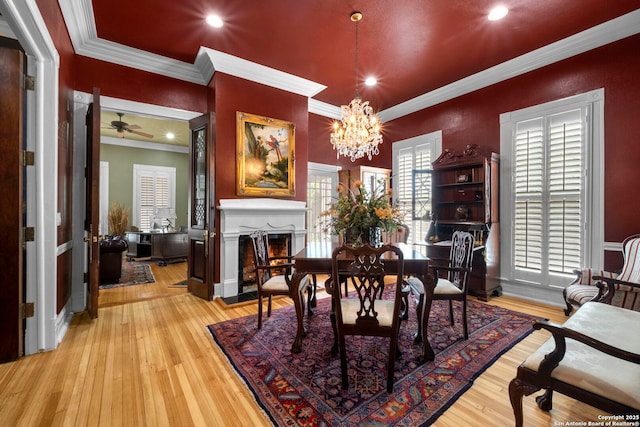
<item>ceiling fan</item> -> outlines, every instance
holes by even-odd
[[[121,113],[117,113],[119,120],[115,120],[110,122],[109,129],[115,129],[119,137],[124,138],[124,133],[127,132],[131,133],[148,138],[153,138],[153,135],[135,129],[141,129],[141,127],[137,125],[133,124],[130,125],[122,120],[125,113]]]

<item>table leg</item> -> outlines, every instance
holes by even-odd
[[[424,303],[421,315],[423,339],[423,356],[426,361],[430,361],[435,359],[435,354],[429,342],[428,335],[428,324],[429,316],[432,304],[435,285],[435,280],[429,273],[421,278],[424,289]]]
[[[299,272],[295,272],[292,276],[289,284],[290,288],[290,296],[293,300],[296,314],[297,326],[296,336],[291,349],[292,353],[300,353],[302,346],[302,339],[307,334],[304,328],[303,319],[303,314],[304,310],[303,305],[303,295],[305,286],[304,283],[308,283],[308,277],[306,274]]]

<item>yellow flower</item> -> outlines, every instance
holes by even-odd
[[[392,211],[391,208],[375,208],[375,212],[377,217],[383,220],[388,219],[392,219],[393,217]]]

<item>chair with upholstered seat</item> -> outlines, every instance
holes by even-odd
[[[272,297],[280,295],[287,296],[291,296],[291,272],[293,265],[291,256],[270,256],[269,249],[269,240],[267,231],[260,230],[251,233],[250,237],[252,242],[253,248],[256,273],[258,308],[258,330],[262,325],[263,297],[268,298],[267,317],[271,316]],[[308,277],[304,277],[301,281],[297,292],[302,293],[309,287],[309,281]],[[305,299],[300,295],[301,301]]]
[[[628,309],[640,311],[640,288],[632,285],[640,283],[640,233],[627,237],[623,242],[623,252],[624,264],[622,270],[619,274],[611,272],[586,268],[574,271],[577,277],[563,291],[564,300],[567,307],[564,311],[567,316],[572,312],[575,306],[579,307],[588,301],[601,302]]]
[[[333,311],[331,318],[340,353],[341,361],[342,389],[348,389],[348,378],[346,340],[346,335],[376,336],[389,338],[387,381],[387,392],[391,393],[393,389],[394,366],[398,347],[398,338],[402,312],[402,300],[406,293],[403,284],[403,253],[398,247],[387,245],[377,248],[366,245],[358,247],[344,245],[334,250],[332,256],[332,273],[328,288],[332,295]],[[342,293],[340,284],[346,279],[354,290],[351,297]],[[388,289],[384,292],[385,284],[385,276],[387,276]],[[393,285],[389,284],[391,275],[393,279]],[[358,361],[353,361],[357,366]]]
[[[433,300],[444,300],[449,301],[450,323],[454,325],[453,301],[462,301],[462,319],[464,340],[468,339],[467,312],[467,292],[472,266],[474,239],[471,233],[463,231],[455,231],[452,236],[449,264],[445,266],[430,266],[433,271],[436,284],[434,291]],[[407,281],[413,294],[416,295],[417,301],[418,330],[416,334],[415,343],[422,342],[422,328],[423,322],[421,316],[425,295],[423,282],[416,278],[409,278]]]

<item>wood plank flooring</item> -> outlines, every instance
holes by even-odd
[[[163,267],[151,266],[157,283],[131,286],[100,291],[99,319],[91,320],[85,312],[77,314],[58,349],[25,357],[18,361],[0,365],[0,425],[27,426],[267,426],[269,421],[215,344],[206,328],[207,324],[256,313],[258,308],[254,301],[227,307],[220,299],[208,302],[188,294],[186,289],[173,286],[185,278],[186,263],[179,263]],[[508,394],[508,384],[520,363],[550,335],[538,330],[510,350],[475,381],[474,385],[437,420],[434,426],[513,426],[513,417]],[[525,426],[551,426],[572,421],[597,421],[601,411],[555,393],[553,410],[548,414],[538,409],[532,396],[524,398]],[[503,296],[490,300],[491,304],[563,322],[565,318],[562,309]],[[290,304],[288,297],[275,300],[275,308]]]

